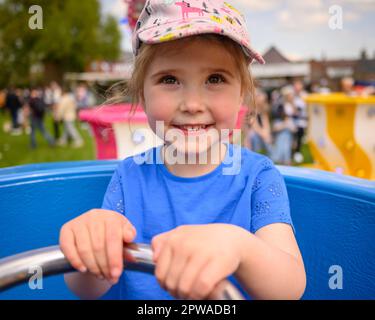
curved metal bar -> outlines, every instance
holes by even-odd
[[[35,268],[42,268],[43,276],[47,276],[77,271],[70,265],[58,245],[43,248],[26,252],[12,256],[0,259],[0,292],[27,281],[33,274]],[[137,271],[153,274],[155,267],[150,246],[143,244],[134,244],[127,245],[124,249],[124,263],[126,270]],[[219,300],[243,300],[244,298],[237,288],[227,280],[223,280],[215,289],[213,293],[212,299]]]

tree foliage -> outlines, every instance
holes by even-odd
[[[44,81],[61,80],[64,72],[79,72],[84,70],[92,60],[103,59],[113,61],[120,55],[120,48],[121,36],[116,19],[109,16],[101,17],[100,2],[97,0],[0,0],[0,87],[9,84],[26,84],[34,80],[31,71],[39,66],[44,67]],[[42,21],[43,29],[30,29],[29,20],[33,17],[33,13],[29,13],[29,8],[34,5],[39,5],[43,13]]]

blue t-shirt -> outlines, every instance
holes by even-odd
[[[288,197],[283,177],[268,158],[264,156],[232,144],[227,144],[227,150],[225,160],[211,172],[202,176],[189,178],[174,176],[161,161],[161,147],[153,148],[139,155],[127,158],[120,163],[109,184],[104,199],[102,208],[115,211],[125,215],[135,227],[137,231],[135,242],[150,244],[154,236],[173,229],[180,225],[197,224],[224,223],[237,225],[253,233],[264,226],[274,223],[287,223],[293,227],[290,212]],[[154,276],[134,271],[125,270],[117,284],[111,288],[103,298],[118,299],[172,299],[168,292],[161,288]],[[233,277],[228,278],[248,297]]]

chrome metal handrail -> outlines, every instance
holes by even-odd
[[[64,255],[59,246],[51,246],[26,252],[1,259],[0,260],[0,292],[10,288],[18,284],[28,281],[33,274],[29,272],[30,268],[36,267],[40,267],[43,273],[43,276],[47,276],[77,271],[70,264]],[[152,251],[149,245],[141,244],[129,244],[124,249],[124,263],[126,270],[138,271],[153,274],[155,266],[152,256]],[[212,295],[212,299],[219,300],[243,300],[244,298],[237,288],[227,280],[223,280],[215,289]]]

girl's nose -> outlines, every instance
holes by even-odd
[[[196,89],[192,89],[192,90],[187,91],[183,94],[183,98],[180,106],[180,110],[183,112],[195,113],[204,111],[205,107],[203,100],[199,92],[200,91]]]

